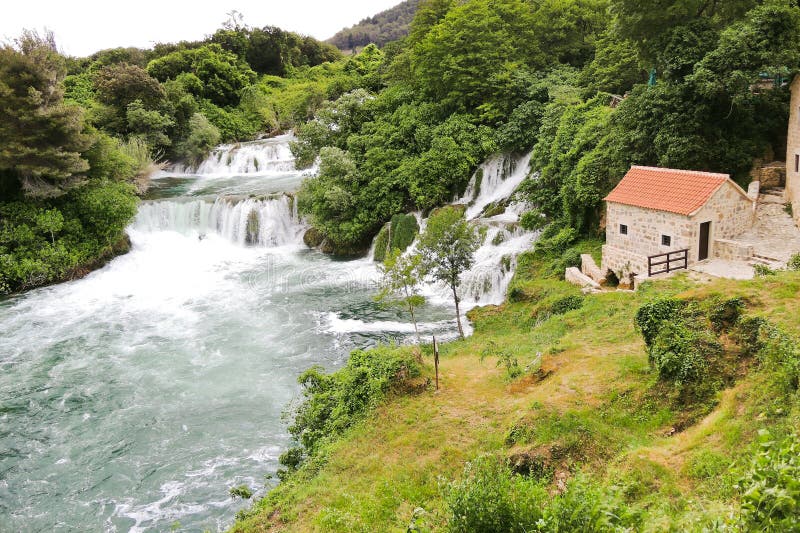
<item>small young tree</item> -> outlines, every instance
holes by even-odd
[[[382,290],[377,297],[378,301],[386,301],[398,304],[409,312],[414,326],[417,342],[421,345],[421,340],[415,314],[415,310],[424,303],[424,297],[417,292],[423,276],[422,271],[422,257],[418,254],[404,256],[400,250],[394,249],[379,268],[382,275],[381,285]]]
[[[464,337],[463,328],[461,322],[458,289],[461,283],[461,275],[474,265],[474,253],[479,244],[479,237],[465,219],[462,210],[449,206],[441,209],[430,216],[426,229],[420,240],[420,252],[427,273],[436,280],[444,282],[451,289],[456,309],[457,324],[460,336]]]

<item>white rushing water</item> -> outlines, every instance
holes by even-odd
[[[259,175],[279,173],[295,173],[294,159],[288,144],[294,139],[291,135],[283,135],[278,137],[255,141],[219,146],[197,167],[188,166],[180,164],[174,166],[166,172],[170,175],[231,176]]]
[[[384,308],[373,300],[377,270],[370,258],[340,262],[302,245],[303,224],[292,196],[304,176],[289,165],[288,136],[273,140],[221,147],[191,175],[173,172],[156,180],[152,199],[143,203],[129,230],[133,250],[81,280],[41,289],[0,302],[0,531],[167,531],[178,521],[182,531],[224,530],[232,524],[235,512],[250,503],[230,499],[228,489],[245,483],[264,495],[264,476],[276,473],[280,453],[291,443],[281,413],[298,394],[297,375],[317,363],[331,370],[343,364],[351,350],[389,341],[410,342],[414,331],[403,311]],[[485,235],[473,269],[464,276],[462,290],[465,307],[501,301],[513,271],[516,254],[529,247],[535,236],[515,228],[513,208],[492,218],[472,220]],[[419,311],[421,332],[445,339],[455,336],[450,293],[434,285],[425,288],[431,303]],[[517,186],[517,165],[497,163],[506,170],[486,179],[471,208],[506,199]]]
[[[286,193],[275,198],[259,199],[241,199],[222,197],[212,201],[201,200],[179,201],[161,201],[144,203],[140,208],[132,228],[136,230],[153,231],[173,231],[203,239],[209,234],[217,234],[230,241],[240,245],[277,246],[302,243],[302,234],[306,227],[298,217],[295,199]]]
[[[496,155],[484,162],[473,175],[464,194],[456,203],[467,204],[466,216],[468,220],[478,218],[487,206],[508,199],[525,179],[530,171],[530,160],[533,153],[528,153],[522,156],[518,157],[507,154]]]
[[[518,224],[519,216],[525,209],[526,205],[512,200],[514,193],[530,172],[531,152],[522,156],[500,154],[490,158],[474,173],[464,195],[455,202],[466,206],[465,216],[482,236],[482,242],[475,254],[475,265],[462,275],[459,294],[465,310],[482,305],[502,303],[516,268],[518,255],[531,248],[539,234],[523,230]],[[446,286],[437,283],[427,285],[423,291],[427,298],[439,304],[446,304],[452,300],[452,294]],[[487,218],[480,217],[489,205],[501,206],[495,208],[497,214]],[[426,223],[421,221],[421,228]]]

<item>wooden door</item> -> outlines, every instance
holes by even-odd
[[[700,227],[700,237],[699,248],[698,261],[706,260],[709,256],[709,242],[710,238],[711,222],[703,222]]]

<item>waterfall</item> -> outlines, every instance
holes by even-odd
[[[532,152],[519,157],[508,154],[502,154],[492,157],[482,164],[473,175],[463,196],[454,203],[467,204],[466,216],[469,221],[481,215],[488,206],[509,199],[514,192],[530,172],[530,161]]]
[[[169,169],[165,173],[171,175],[234,176],[249,175],[262,175],[295,172],[294,158],[288,144],[294,139],[290,134],[277,137],[256,141],[225,145],[221,145],[213,150],[206,160],[196,167],[178,164]]]
[[[531,153],[519,157],[504,155],[494,156],[481,165],[472,178],[464,195],[455,201],[456,204],[467,204],[466,217],[481,236],[481,244],[474,254],[475,262],[472,268],[462,275],[459,294],[465,310],[479,305],[496,304],[502,303],[517,266],[517,256],[532,247],[539,234],[524,230],[518,224],[519,216],[530,208],[525,202],[512,201],[512,196],[522,182],[529,175]],[[449,288],[440,283],[428,283],[423,288],[422,293],[431,300],[438,303],[447,303],[453,301]],[[422,232],[428,221],[415,212]],[[416,241],[406,253],[415,253],[417,246]],[[486,208],[493,205],[491,212],[485,213]]]
[[[304,227],[297,213],[295,202],[292,196],[284,194],[273,198],[257,199],[253,198],[241,199],[221,197],[212,202],[200,199],[191,201],[166,201],[150,202],[142,204],[131,229],[142,232],[172,231],[201,238],[209,234],[216,234],[232,242],[242,245],[272,247],[300,243]]]

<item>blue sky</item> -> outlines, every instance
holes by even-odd
[[[243,14],[246,23],[252,26],[277,26],[325,40],[341,29],[399,3],[402,0],[286,0],[242,0],[211,2],[203,0],[190,1],[150,0],[101,1],[77,0],[15,0],[4,5],[0,25],[0,39],[9,40],[19,35],[23,28],[42,30],[46,28],[54,32],[60,48],[67,54],[79,56],[88,55],[98,50],[120,46],[150,47],[156,42],[169,42],[200,39],[216,30],[227,18],[227,13],[235,9]]]

